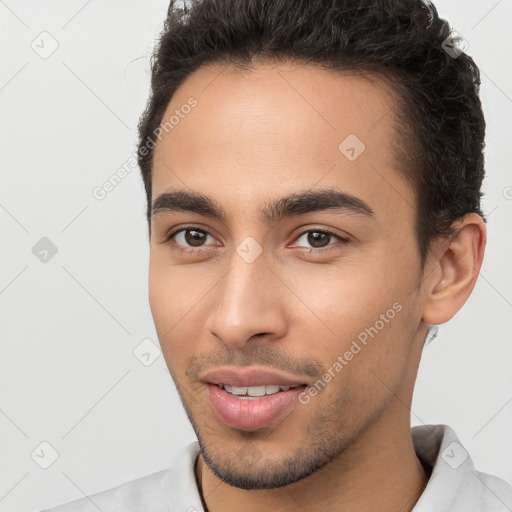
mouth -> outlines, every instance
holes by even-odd
[[[292,413],[299,402],[299,397],[308,384],[293,376],[275,372],[267,369],[254,367],[246,368],[225,367],[203,374],[200,379],[207,388],[207,395],[211,411],[218,420],[226,426],[240,430],[253,431],[270,426],[274,427]]]

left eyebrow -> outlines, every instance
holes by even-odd
[[[259,210],[258,214],[260,220],[269,224],[276,222],[288,217],[322,211],[329,211],[340,214],[350,213],[361,215],[374,219],[375,214],[372,208],[361,199],[350,194],[333,189],[312,190],[290,194],[267,203],[264,208]],[[164,212],[182,211],[196,213],[226,222],[226,214],[220,205],[210,197],[183,190],[177,190],[159,195],[152,204],[151,216]]]
[[[266,207],[259,212],[260,219],[268,223],[273,223],[287,217],[304,214],[324,211],[330,211],[341,214],[349,213],[362,215],[371,218],[375,217],[373,209],[364,201],[350,194],[333,189],[322,189],[324,190],[308,191],[300,193],[295,193],[278,199],[268,203]]]

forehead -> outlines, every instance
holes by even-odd
[[[397,211],[397,201],[405,202],[404,209],[410,209],[413,202],[411,189],[397,171],[397,164],[391,147],[396,144],[393,111],[396,99],[392,90],[382,79],[362,77],[354,73],[329,72],[314,66],[286,63],[261,63],[252,69],[241,71],[219,64],[201,68],[186,79],[174,95],[162,119],[162,123],[174,116],[173,128],[165,132],[155,147],[153,177],[153,199],[169,188],[187,189],[220,198],[226,203],[251,202],[318,186],[334,188],[364,199],[369,204],[378,203],[380,209]],[[184,108],[192,99],[197,103],[193,108]]]

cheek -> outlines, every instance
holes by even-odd
[[[321,272],[304,273],[296,283],[307,309],[308,316],[315,319],[311,322],[296,317],[297,325],[308,326],[305,330],[311,329],[311,333],[302,333],[305,339],[312,337],[317,340],[313,350],[323,362],[325,369],[338,376],[337,381],[348,379],[356,386],[355,393],[371,394],[371,387],[378,384],[376,375],[392,382],[400,375],[406,360],[411,330],[410,319],[406,312],[408,284],[402,277],[396,276],[384,278],[382,273],[386,265],[374,263],[373,269],[368,265],[357,266],[353,265],[346,269],[339,267],[324,268]],[[299,310],[304,314],[304,307]]]
[[[157,248],[151,251],[149,266],[149,304],[159,333],[167,333],[170,329],[174,329],[190,310],[192,314],[195,305],[199,302],[204,291],[204,287],[201,283],[205,281],[199,273],[191,270],[190,266],[179,267],[171,262],[165,249]]]
[[[380,319],[381,308],[375,308],[376,316],[372,311],[358,312],[356,319],[348,315],[339,315],[335,331],[339,334],[336,343],[329,343],[323,348],[324,375],[319,379],[328,383],[324,386],[317,381],[316,387],[320,390],[316,410],[331,411],[322,413],[323,422],[331,417],[339,418],[341,430],[356,432],[382,412],[399,388],[408,362],[410,334],[407,314],[403,308],[382,308],[388,323]]]
[[[178,296],[175,292],[176,284],[168,272],[162,265],[155,261],[156,257],[152,255],[150,258],[148,290],[149,294],[149,302],[155,325],[161,341],[164,333],[172,327],[177,304],[180,301],[176,300]]]
[[[150,257],[148,291],[150,308],[163,354],[170,368],[171,364],[175,369],[181,365],[180,361],[187,357],[194,350],[193,341],[199,338],[195,331],[198,324],[190,319],[195,315],[201,298],[205,294],[201,286],[191,286],[189,281],[179,269],[173,269],[167,264],[158,262],[157,257]]]
[[[400,283],[392,283],[383,278],[381,267],[373,263],[373,267],[362,263],[358,265],[350,264],[346,261],[341,265],[334,265],[311,270],[307,272],[297,272],[294,281],[298,296],[303,304],[300,310],[302,316],[305,312],[318,318],[318,325],[322,325],[334,336],[341,339],[346,339],[356,336],[359,332],[372,325],[379,319],[380,314],[384,314],[400,296]]]

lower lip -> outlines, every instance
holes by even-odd
[[[281,391],[271,395],[267,395],[253,399],[248,399],[238,398],[216,385],[207,383],[210,402],[217,418],[230,427],[247,430],[255,430],[266,426],[280,418],[297,403],[299,394],[304,390],[305,386],[301,386],[285,391]]]

